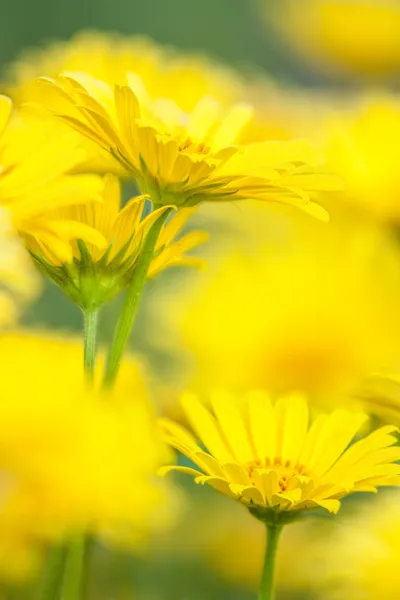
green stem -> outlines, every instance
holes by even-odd
[[[280,524],[266,524],[266,548],[261,582],[258,600],[273,600],[274,584],[275,564],[279,539],[283,526]]]
[[[62,600],[79,600],[82,595],[82,590],[84,578],[85,564],[85,558],[88,541],[85,536],[77,536],[70,541],[67,548],[65,561],[64,572],[62,583]],[[98,309],[94,310],[84,310],[84,370],[86,378],[90,386],[92,386],[94,378],[96,355],[96,346],[98,322]]]
[[[82,590],[84,578],[85,557],[87,544],[85,536],[80,536],[70,541],[66,559],[63,583],[62,600],[79,600],[82,595]]]
[[[54,546],[49,550],[43,575],[37,598],[40,600],[60,600],[60,592],[66,557],[66,549],[62,546]]]
[[[84,313],[84,368],[86,377],[89,382],[92,382],[94,378],[94,371],[96,356],[96,345],[98,321],[98,309],[93,310],[85,310]]]
[[[144,241],[142,249],[140,253],[132,280],[128,288],[126,298],[116,327],[105,370],[104,383],[104,387],[112,387],[118,374],[119,369],[122,357],[127,345],[130,333],[135,320],[146,280],[149,267],[154,254],[155,247],[161,230],[170,210],[166,210],[151,227]]]

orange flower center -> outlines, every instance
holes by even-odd
[[[284,462],[277,456],[272,462],[271,459],[267,458],[263,461],[258,460],[247,463],[247,469],[250,477],[253,483],[253,474],[255,470],[264,469],[268,471],[273,470],[277,472],[278,478],[278,485],[281,492],[285,492],[292,478],[296,476],[308,476],[309,474],[305,466],[301,464],[292,465],[290,461],[288,460]]]
[[[200,143],[194,143],[188,136],[184,142],[179,145],[179,151],[184,152],[199,154],[203,154],[204,155],[210,153],[211,147],[202,142]]]

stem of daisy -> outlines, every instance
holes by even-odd
[[[112,387],[118,374],[119,369],[122,357],[127,345],[130,333],[135,320],[146,280],[149,266],[153,257],[156,244],[163,225],[171,210],[166,210],[151,227],[144,241],[142,249],[140,253],[132,280],[128,288],[126,297],[114,334],[113,340],[108,357],[105,371],[104,382],[104,386],[108,388]]]
[[[84,311],[84,368],[86,377],[88,382],[92,383],[94,378],[94,371],[96,356],[96,346],[98,322],[98,317],[99,313],[98,309],[88,310],[90,309]]]
[[[275,564],[279,539],[283,527],[282,524],[274,524],[266,523],[266,548],[261,582],[258,600],[273,600],[274,586]]]
[[[70,542],[67,553],[63,583],[62,596],[62,600],[79,600],[82,594],[82,589],[84,577],[85,558],[87,546],[87,541],[85,536],[78,536]]]
[[[81,535],[75,537],[69,542],[66,554],[64,570],[64,574],[62,582],[62,600],[77,600],[81,597],[84,578],[85,564],[85,559],[87,555],[89,540],[87,536]],[[95,369],[96,355],[96,347],[99,309],[87,309],[84,313],[84,368],[85,376],[89,386],[93,385]]]
[[[60,545],[50,547],[38,595],[38,600],[58,600],[60,596],[60,589],[62,581],[66,556],[66,548]]]

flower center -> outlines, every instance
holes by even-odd
[[[184,142],[179,145],[179,151],[184,152],[199,154],[205,154],[203,155],[210,153],[211,147],[202,142],[200,143],[193,142],[188,136]]]
[[[285,492],[287,489],[292,478],[296,476],[308,476],[309,473],[305,466],[297,463],[294,465],[288,460],[284,462],[277,456],[273,461],[267,457],[264,461],[256,460],[247,464],[247,469],[250,477],[253,483],[253,474],[255,470],[264,470],[269,471],[273,470],[276,471],[278,478],[278,485],[281,492]]]

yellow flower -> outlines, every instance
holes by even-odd
[[[7,210],[0,207],[0,328],[13,324],[17,321],[19,314],[28,302],[32,301],[38,293],[40,288],[38,279],[30,259],[15,231],[11,224],[10,216]]]
[[[37,49],[31,48],[24,51],[21,56],[8,67],[6,80],[2,86],[16,103],[35,102],[48,106],[51,99],[43,96],[35,82],[37,78],[43,76],[56,77],[64,71],[75,72],[84,72],[111,85],[125,85],[126,73],[135,73],[145,80],[147,89],[152,98],[170,97],[186,111],[191,112],[200,96],[212,95],[224,104],[232,102],[243,92],[241,79],[231,70],[208,60],[201,55],[183,54],[168,46],[159,45],[149,38],[142,36],[126,36],[118,34],[95,31],[80,31],[68,41],[59,41]]]
[[[146,83],[146,87],[151,98],[170,98],[186,112],[191,112],[200,97],[212,95],[224,104],[233,102],[244,95],[243,84],[235,74],[228,69],[215,64],[201,56],[183,55],[168,47],[159,46],[150,39],[139,36],[125,36],[99,32],[82,31],[66,42],[57,42],[40,49],[27,49],[20,58],[9,67],[7,79],[3,84],[3,88],[17,104],[34,103],[44,107],[55,109],[55,101],[59,112],[68,110],[67,103],[36,83],[36,78],[45,75],[53,78],[65,71],[84,72],[111,85],[117,84],[124,85],[126,81],[126,73],[137,73]],[[74,168],[81,172],[117,173],[122,175],[125,171],[109,154],[90,141],[81,138],[80,143],[87,151],[87,155],[82,162]]]
[[[316,216],[326,219],[326,211],[310,200],[309,192],[339,188],[337,179],[320,172],[318,156],[305,141],[281,142],[263,142],[242,146],[234,145],[241,130],[253,113],[248,105],[238,104],[226,110],[215,100],[209,97],[200,98],[191,112],[187,113],[169,98],[150,99],[143,82],[138,75],[127,75],[128,85],[110,85],[84,74],[74,73],[61,76],[57,81],[42,78],[42,83],[54,97],[70,102],[71,110],[59,116],[62,120],[109,152],[122,164],[129,175],[137,180],[143,193],[148,193],[156,205],[193,206],[203,201],[224,201],[254,199],[287,203],[298,206]],[[54,112],[60,113],[55,99]]]
[[[180,359],[188,358],[187,368],[180,371],[181,385],[194,387],[203,393],[218,386],[236,393],[242,393],[254,387],[280,393],[296,390],[305,391],[316,402],[330,398],[336,403],[338,396],[359,385],[363,378],[378,370],[395,367],[399,354],[400,322],[398,309],[400,301],[398,248],[379,231],[361,228],[352,224],[333,224],[327,229],[323,224],[311,223],[309,228],[296,221],[294,225],[261,213],[262,205],[250,220],[248,211],[243,210],[237,218],[241,241],[234,237],[235,250],[222,255],[213,248],[213,267],[199,277],[195,285],[182,287],[178,294],[170,292],[153,300],[152,317],[158,337],[155,342],[169,351],[175,351]],[[164,335],[159,336],[160,328],[164,328]]]
[[[398,439],[391,434],[397,431],[396,427],[386,426],[356,442],[352,443],[367,418],[365,414],[339,410],[327,415],[320,415],[310,424],[308,404],[301,395],[294,394],[281,398],[274,405],[263,392],[250,392],[240,402],[221,390],[210,397],[211,411],[194,396],[187,393],[182,399],[183,407],[192,429],[206,450],[201,447],[191,433],[172,421],[164,420],[161,423],[166,441],[190,459],[198,468],[179,466],[164,467],[162,474],[174,470],[186,473],[194,477],[197,483],[208,484],[227,496],[241,502],[258,518],[267,522],[277,519],[289,521],[301,512],[320,507],[334,514],[338,511],[342,497],[357,491],[374,492],[378,486],[400,485],[400,465],[394,463],[400,459],[400,447],[394,445]]]
[[[353,395],[355,401],[367,411],[382,422],[389,423],[400,424],[400,377],[397,373],[383,372],[379,373],[373,373],[368,377],[354,390]]]
[[[0,95],[0,205],[8,209],[15,227],[20,234],[47,241],[57,238],[66,241],[80,234],[79,223],[77,233],[73,222],[66,223],[56,219],[45,218],[47,212],[56,208],[97,200],[102,189],[102,182],[98,177],[91,175],[73,176],[67,173],[81,161],[85,153],[76,144],[68,133],[62,131],[53,118],[40,118],[28,112],[12,114],[12,104],[10,99]]]
[[[366,97],[350,110],[338,112],[337,116],[328,118],[322,121],[320,130],[321,140],[330,167],[344,179],[345,191],[341,196],[335,197],[334,202],[349,207],[376,219],[398,225],[400,221],[400,211],[398,199],[400,192],[400,178],[397,166],[397,147],[400,134],[400,101],[397,97],[375,98]]]
[[[163,207],[144,217],[146,206],[146,197],[133,197],[122,209],[120,184],[115,176],[109,175],[106,178],[101,202],[69,207],[48,213],[45,218],[53,219],[67,224],[74,223],[76,238],[80,227],[79,240],[71,240],[70,244],[56,238],[44,241],[26,237],[27,246],[41,269],[63,288],[66,294],[83,308],[93,308],[99,306],[114,296],[128,285],[134,273],[144,240],[151,227],[167,207]],[[207,235],[203,232],[193,231],[176,240],[177,236],[189,217],[195,209],[184,209],[172,218],[163,228],[156,244],[154,255],[147,276],[152,278],[168,267],[179,265],[201,266],[204,262],[194,257],[186,256],[186,252],[207,239]]]
[[[328,544],[324,544],[324,562],[318,576],[321,589],[318,598],[325,600],[351,600],[355,599],[372,600],[393,600],[398,597],[399,579],[400,540],[400,494],[396,491],[378,497],[370,504],[360,507],[344,521],[333,536]]]
[[[396,0],[362,0],[355,2],[351,0],[305,0],[300,3],[296,0],[285,0],[275,13],[269,10],[268,15],[274,14],[276,24],[286,36],[286,40],[294,47],[297,52],[301,52],[308,60],[326,71],[327,65],[334,71],[348,75],[371,76],[396,76],[400,63],[400,43],[398,34],[400,27],[400,8]]]
[[[6,547],[21,544],[21,576],[25,563],[23,551],[35,557],[48,542],[63,539],[80,532],[102,534],[121,543],[121,531],[125,532],[125,541],[130,544],[148,535],[154,526],[152,522],[161,522],[157,516],[164,493],[153,477],[157,467],[165,461],[166,451],[157,434],[155,416],[136,363],[129,359],[124,366],[122,381],[117,384],[116,394],[106,399],[87,391],[83,381],[81,347],[77,341],[64,341],[21,332],[0,335],[2,391],[3,400],[0,404],[0,471],[2,475],[0,518],[0,556]],[[21,378],[21,356],[25,357]]]

